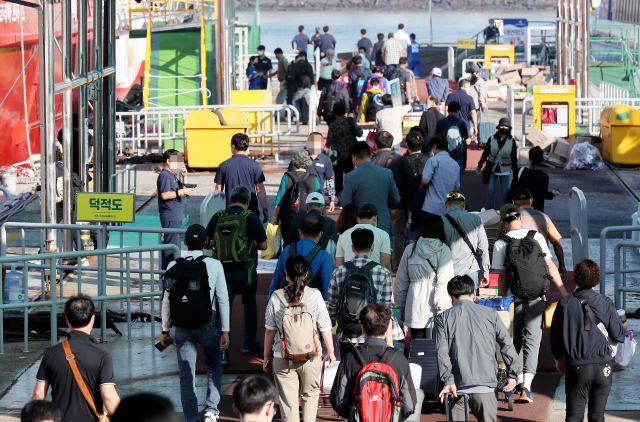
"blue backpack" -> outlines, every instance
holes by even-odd
[[[461,133],[460,132],[459,125],[455,124],[448,127],[446,133],[448,144],[448,151],[452,159],[456,159],[461,157],[463,150],[464,146]]]

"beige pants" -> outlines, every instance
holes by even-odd
[[[279,400],[281,416],[283,422],[299,422],[299,399],[301,397],[303,418],[303,422],[315,422],[317,414],[318,402],[320,389],[319,380],[322,363],[322,358],[319,356],[311,360],[305,361],[293,362],[290,367],[288,360],[280,358],[274,358],[272,367]]]

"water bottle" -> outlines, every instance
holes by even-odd
[[[12,264],[10,272],[6,274],[5,279],[5,285],[3,299],[4,304],[24,303],[24,293],[23,274],[16,271],[16,265]]]

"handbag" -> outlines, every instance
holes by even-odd
[[[71,349],[68,339],[61,342],[66,356],[66,359],[71,369],[75,380],[83,396],[100,422],[110,422],[110,416],[103,407],[103,413],[98,413],[94,401],[88,388],[80,372]]]
[[[483,170],[482,171],[482,183],[485,184],[489,184],[491,174],[492,174],[494,162],[488,159]]]

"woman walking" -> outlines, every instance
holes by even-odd
[[[265,372],[272,370],[268,364],[271,361],[283,422],[299,422],[299,398],[302,403],[303,422],[315,422],[317,413],[320,388],[319,381],[322,364],[322,350],[317,333],[321,333],[326,349],[330,368],[336,360],[333,349],[332,324],[323,297],[319,290],[308,287],[310,280],[310,268],[304,257],[297,256],[287,259],[285,277],[289,285],[275,291],[268,304],[266,312],[264,350]],[[287,348],[288,333],[283,331],[283,319],[287,310],[295,303],[303,303],[311,314],[313,325],[315,350],[310,350],[311,357],[299,360],[295,359],[296,355],[290,359],[283,355],[283,343]]]
[[[432,319],[438,314],[451,307],[451,301],[447,291],[447,284],[454,276],[453,262],[450,249],[445,243],[445,232],[442,218],[433,214],[428,214],[422,221],[419,231],[419,239],[406,248],[400,262],[397,272],[394,291],[395,303],[399,309],[406,325],[410,328],[411,338],[431,338]]]
[[[517,148],[515,140],[511,133],[512,128],[508,118],[501,118],[497,127],[497,132],[490,138],[485,147],[483,153],[476,170],[479,175],[482,170],[482,166],[486,162],[485,171],[490,172],[488,183],[488,205],[487,209],[495,209],[495,192],[498,178],[500,182],[503,204],[506,200],[510,183],[511,167],[516,174],[518,170]]]

